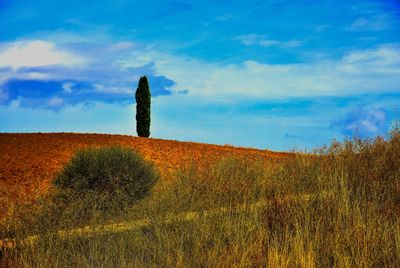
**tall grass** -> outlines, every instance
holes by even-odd
[[[174,181],[160,180],[151,195],[119,214],[111,213],[81,224],[95,225],[106,222],[134,221],[140,219],[147,219],[148,224],[122,232],[111,232],[88,236],[60,237],[54,232],[60,225],[52,226],[51,215],[43,213],[43,206],[25,211],[29,218],[16,215],[8,225],[7,235],[22,237],[30,233],[39,233],[43,236],[34,245],[3,251],[2,264],[29,267],[255,267],[400,267],[400,223],[399,219],[400,173],[400,130],[394,129],[387,139],[365,140],[356,139],[339,143],[335,142],[310,154],[301,154],[282,160],[251,160],[243,158],[224,158],[216,164],[201,166],[194,163],[178,171]],[[73,228],[77,225],[63,218],[62,228]],[[178,217],[185,212],[196,212],[193,217]],[[3,222],[3,237],[6,229]]]
[[[334,142],[331,146],[320,149],[310,156],[300,155],[279,165],[273,174],[275,180],[281,179],[280,187],[271,198],[277,200],[272,206],[266,208],[265,219],[267,226],[268,263],[272,266],[287,267],[295,266],[314,267],[400,267],[400,259],[399,234],[400,228],[399,222],[400,210],[399,204],[400,190],[400,133],[398,129],[394,129],[386,141],[381,138],[367,140],[355,139],[340,143]],[[299,202],[295,203],[279,202],[286,194],[299,190],[316,192],[315,198],[310,202]],[[320,193],[332,193],[324,199]]]

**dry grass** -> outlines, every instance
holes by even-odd
[[[147,160],[152,160],[162,174],[162,180],[170,180],[175,172],[192,161],[206,165],[222,157],[233,156],[252,158],[274,158],[285,157],[290,154],[273,152],[266,150],[260,150],[245,148],[237,148],[230,146],[221,146],[189,142],[180,142],[171,140],[151,139],[120,135],[94,134],[62,133],[34,133],[30,134],[24,133],[14,134],[0,133],[0,187],[0,218],[8,213],[9,204],[31,202],[48,193],[53,179],[56,174],[69,160],[77,150],[89,147],[99,147],[113,145],[118,145],[139,151]]]
[[[161,180],[150,196],[124,211],[119,213],[103,211],[86,222],[71,221],[62,211],[54,217],[54,210],[49,209],[45,201],[36,204],[35,208],[15,207],[13,221],[3,222],[2,229],[3,236],[26,237],[31,234],[40,234],[41,239],[32,246],[3,252],[2,264],[27,267],[254,267],[400,267],[400,230],[399,211],[400,199],[400,131],[396,128],[386,140],[357,140],[335,143],[310,155],[300,154],[296,157],[283,159],[251,159],[244,157],[224,157],[216,164],[206,158],[183,167],[176,174],[176,180]],[[60,237],[57,232],[66,227],[73,228],[77,226],[107,224],[140,220],[146,220],[146,224],[137,228],[86,236],[71,236],[66,239]],[[167,215],[187,215],[166,222]],[[206,211],[218,211],[223,206],[224,213],[207,213]],[[303,198],[289,198],[297,195]],[[254,206],[260,202],[265,205]],[[198,214],[189,214],[192,210]],[[70,210],[76,209],[73,205]]]

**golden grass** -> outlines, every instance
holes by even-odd
[[[1,237],[14,237],[18,240],[35,234],[41,237],[32,246],[3,251],[2,264],[26,267],[254,267],[400,267],[400,164],[400,133],[396,128],[386,140],[356,140],[337,143],[315,152],[313,156],[301,154],[293,158],[269,160],[255,160],[244,157],[223,158],[217,165],[204,159],[201,165],[193,164],[177,172],[175,180],[159,182],[151,195],[124,211],[97,211],[92,218],[83,220],[73,216],[79,209],[79,200],[64,211],[58,211],[41,203],[29,208],[17,207],[8,222],[2,222]],[[68,235],[68,240],[59,236],[59,230],[88,230],[86,235]],[[92,228],[82,229],[83,226],[99,226],[102,232]],[[130,228],[136,223],[139,228]]]
[[[177,214],[169,213],[157,219],[157,224],[168,224],[185,221],[194,221],[200,218],[208,217],[219,216],[229,213],[240,213],[263,209],[268,206],[272,205],[272,200],[263,200],[256,203],[238,205],[234,207],[220,207],[203,211],[190,211]],[[106,224],[95,226],[88,226],[67,230],[60,230],[56,233],[60,239],[69,239],[79,237],[90,237],[98,235],[104,235],[125,232],[147,227],[154,223],[149,219],[140,219],[135,221]],[[40,235],[31,235],[18,241],[14,238],[6,238],[0,240],[0,248],[9,249],[14,249],[18,246],[22,247],[33,246],[41,239]],[[302,195],[286,196],[279,202],[309,202],[317,196],[310,194],[300,194]],[[324,192],[318,195],[318,198],[328,198],[332,196],[332,193]]]

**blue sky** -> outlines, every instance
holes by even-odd
[[[314,148],[335,139],[341,140],[350,136],[372,137],[385,134],[400,114],[400,4],[397,0],[329,1],[287,1],[283,0],[261,1],[208,1],[138,1],[116,0],[79,1],[25,0],[16,1],[0,0],[0,132],[94,132],[136,135],[134,94],[140,75],[148,75],[152,94],[152,137],[282,150]]]

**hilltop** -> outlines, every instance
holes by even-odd
[[[66,133],[0,133],[0,140],[0,180],[0,193],[17,200],[34,197],[46,193],[56,173],[71,157],[77,149],[93,146],[103,146],[117,144],[138,150],[147,159],[153,161],[162,174],[163,179],[170,179],[174,172],[187,163],[194,161],[198,163],[203,163],[226,156],[243,156],[251,158],[273,158],[286,157],[288,153],[281,153],[265,150],[199,143],[136,137],[125,135]]]

